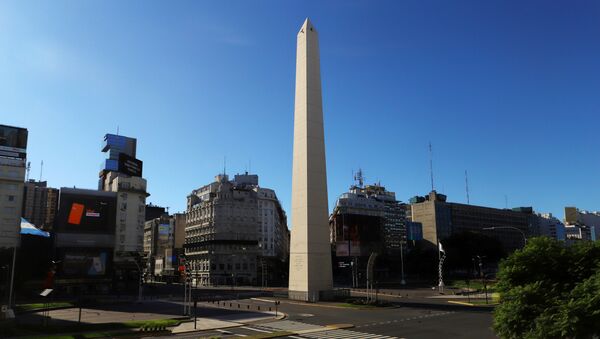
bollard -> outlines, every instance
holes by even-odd
[[[258,310],[260,310],[260,306],[257,306]]]
[[[229,307],[232,307],[232,303],[229,303]]]
[[[238,302],[238,310],[240,308],[240,304]]]
[[[269,311],[271,311],[271,307],[269,307]]]
[[[250,309],[250,305],[247,305],[247,309]]]

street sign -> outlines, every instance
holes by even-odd
[[[47,296],[54,290],[52,289],[46,289],[40,293],[40,296],[46,297]]]

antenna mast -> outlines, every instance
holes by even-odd
[[[430,170],[431,186],[431,190],[434,191],[434,177],[433,172],[432,155],[432,147],[431,142],[429,142],[429,146],[430,164]]]
[[[469,192],[468,179],[468,174],[466,169],[465,172],[465,182],[466,190],[467,204],[470,204]]]
[[[360,188],[362,188],[364,183],[364,178],[363,176],[362,169],[359,168],[359,169],[355,175],[354,176],[354,180],[358,182]]]
[[[43,159],[41,162],[40,175],[39,179],[40,183],[42,181],[43,167]]]
[[[26,173],[27,171],[26,180],[27,181],[29,181],[30,172],[31,168],[31,162],[27,162]]]

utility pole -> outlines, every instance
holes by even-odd
[[[467,170],[465,170],[465,182],[466,190],[467,204],[470,204],[469,190],[468,181],[468,177]]]
[[[400,244],[400,248],[401,254],[400,252],[401,260],[401,280],[400,284],[402,285],[406,285],[406,283],[404,274],[404,270],[403,251],[403,239],[401,239]]]
[[[430,164],[430,170],[431,186],[431,190],[434,191],[434,178],[433,171],[432,154],[432,146],[431,142],[429,142],[429,146]]]

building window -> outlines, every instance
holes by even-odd
[[[13,195],[8,195],[8,201],[12,202],[13,201],[15,200],[15,196]]]

